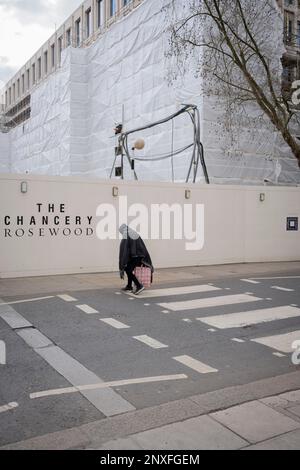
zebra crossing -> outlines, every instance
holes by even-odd
[[[255,336],[248,340],[253,344],[258,344],[266,347],[273,351],[273,355],[280,357],[293,352],[293,343],[300,340],[300,327],[294,331],[290,331],[278,334],[272,333],[268,336],[259,335],[258,327],[276,322],[299,319],[300,326],[300,297],[299,304],[289,303],[289,294],[294,293],[295,289],[279,285],[264,286],[268,289],[279,291],[285,294],[287,303],[279,306],[259,308],[261,302],[272,300],[271,296],[267,298],[248,292],[237,294],[227,294],[228,288],[219,286],[215,284],[204,284],[163,289],[157,289],[145,293],[142,298],[152,298],[156,300],[156,305],[162,309],[161,313],[172,314],[181,313],[185,316],[190,313],[197,316],[193,320],[188,318],[180,319],[186,323],[197,322],[210,327],[207,332],[215,332],[257,326]],[[242,283],[252,284],[254,289],[265,280],[239,279]],[[182,363],[195,370],[202,371],[202,367],[192,367],[193,358],[186,359],[185,355]],[[218,307],[226,307],[226,312],[211,315],[206,314],[210,310],[214,311]],[[227,312],[229,306],[241,306],[244,308],[236,312]],[[247,342],[239,338],[232,338],[231,340],[241,344]],[[206,364],[207,371],[215,370]],[[281,278],[276,278],[278,282]],[[184,300],[180,299],[184,295]]]

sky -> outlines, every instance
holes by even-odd
[[[72,13],[82,2],[82,0],[0,0],[0,90],[4,85],[31,57],[55,31],[55,27],[59,27]]]

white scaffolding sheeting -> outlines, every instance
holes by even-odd
[[[2,136],[0,136],[0,163],[2,171],[55,175],[78,175],[108,178],[113,164],[116,142],[113,131],[116,123],[121,123],[124,109],[124,127],[126,131],[146,125],[175,113],[186,103],[198,105],[201,117],[201,128],[206,162],[211,182],[234,184],[260,184],[266,179],[279,184],[300,183],[300,173],[296,161],[291,152],[268,123],[251,133],[246,125],[240,124],[235,145],[225,131],[219,132],[215,123],[225,115],[222,103],[213,96],[207,96],[201,79],[196,78],[193,70],[175,83],[169,85],[167,79],[169,64],[165,54],[167,46],[165,18],[161,8],[166,6],[166,0],[146,0],[129,15],[110,27],[108,31],[88,48],[69,48],[62,52],[62,67],[31,93],[31,118],[9,133],[10,146],[3,149]],[[174,121],[142,132],[131,139],[143,138],[146,144],[145,149],[137,154],[141,157],[160,155],[184,147],[193,141],[193,128],[188,115],[183,115]],[[173,170],[171,160],[136,162],[136,171],[140,180],[172,181],[173,174],[176,181],[184,181],[187,172],[192,150],[173,157]],[[278,62],[278,70],[280,74],[282,47],[282,24],[278,23],[277,27],[270,28],[270,52]],[[257,110],[248,108],[249,114],[255,122]],[[125,165],[125,178],[133,178],[129,167]],[[200,169],[198,181],[204,181]]]

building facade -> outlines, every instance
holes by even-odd
[[[2,93],[2,106],[6,116],[6,127],[9,129],[17,126],[29,118],[31,113],[30,102],[30,98],[31,92],[60,67],[62,50],[70,46],[75,47],[87,47],[101,35],[105,33],[109,27],[119,19],[125,16],[140,4],[144,0],[86,0],[56,31],[49,39],[36,53],[15,75],[6,85]]]
[[[3,110],[6,115],[6,125],[7,129],[15,127],[30,117],[30,92],[60,67],[62,50],[70,46],[75,47],[85,47],[89,45],[108,29],[113,23],[130,12],[144,0],[86,0],[64,23],[6,85],[2,96]],[[290,91],[292,82],[300,78],[300,0],[277,0],[284,16],[284,42],[286,49],[283,59],[283,89],[288,95]]]
[[[279,6],[281,7],[284,17],[284,42],[286,50],[282,60],[283,64],[283,89],[286,93],[290,93],[291,85],[294,80],[300,79],[300,0],[278,0]]]

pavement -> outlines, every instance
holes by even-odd
[[[0,339],[6,343],[7,363],[0,366],[0,449],[207,449],[300,448],[300,355],[293,346],[300,340],[300,262],[214,266],[158,270],[153,288],[138,297],[120,292],[120,281],[115,273],[0,280]]]

